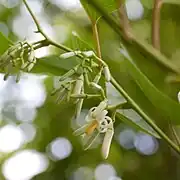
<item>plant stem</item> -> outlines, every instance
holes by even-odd
[[[48,45],[52,45],[67,52],[73,52],[73,51],[72,49],[65,46],[61,44],[59,44],[50,39],[43,30],[40,25],[38,21],[33,13],[31,9],[26,1],[27,0],[23,0],[24,3],[28,11],[33,19],[35,23],[39,33],[40,33],[44,36],[45,40]],[[82,58],[82,55],[78,54],[76,55],[80,58]],[[41,45],[39,45],[39,48],[43,47],[43,43],[41,47]]]
[[[107,106],[109,107],[106,109],[110,110],[123,109],[131,109],[132,108],[132,104],[131,106],[128,102],[123,102],[125,103],[121,103],[114,105]]]
[[[31,9],[27,3],[26,0],[23,0],[24,3],[26,7],[34,21],[37,27],[38,32],[37,30],[37,32],[41,33],[44,37],[46,39],[48,39],[47,35],[44,33],[39,23],[38,22],[38,21],[33,13]]]
[[[124,90],[116,81],[112,76],[111,81],[112,85],[122,94],[125,98],[133,107],[144,119],[157,133],[162,139],[166,142],[179,154],[180,154],[180,150],[178,146],[170,139],[169,138],[153,121],[153,120],[150,119],[141,109],[128,95]]]
[[[154,3],[154,5],[152,17],[152,43],[153,47],[159,50],[160,50],[160,17],[162,4],[162,0],[155,0]]]
[[[96,44],[96,46],[97,56],[101,59],[102,59],[101,52],[100,43],[98,30],[97,23],[91,20],[92,24],[93,33]]]
[[[118,7],[119,7],[118,11],[120,19],[120,23],[122,31],[123,31],[124,37],[127,41],[129,41],[131,37],[130,30],[129,20],[127,14],[125,5],[124,0],[119,0],[118,3]]]
[[[174,128],[172,123],[170,121],[169,124],[169,128],[171,132],[171,133],[174,138],[176,142],[176,143],[179,147],[180,149],[180,141],[179,136],[178,136],[176,131],[175,128]]]

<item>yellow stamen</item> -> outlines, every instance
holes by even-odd
[[[90,127],[89,125],[85,131],[86,134],[88,135],[92,134],[97,127],[98,126],[98,122],[96,120],[92,121],[92,123],[90,125]]]

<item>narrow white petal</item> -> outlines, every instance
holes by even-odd
[[[102,146],[102,155],[104,159],[107,159],[109,154],[111,144],[114,133],[114,130],[112,129],[108,129],[105,135]]]

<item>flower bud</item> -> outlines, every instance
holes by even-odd
[[[81,90],[82,90],[84,83],[84,77],[82,74],[76,81],[75,86],[73,92],[73,94],[81,94]]]
[[[32,63],[32,62],[36,61],[35,56],[34,50],[32,49],[29,54],[28,57],[28,61]]]
[[[99,85],[93,82],[91,82],[90,85],[94,88],[100,90],[103,88]]]
[[[34,66],[34,63],[30,63],[27,67],[27,72],[30,72]]]
[[[81,53],[81,51],[74,51],[70,52],[64,53],[60,55],[60,58],[65,59],[75,56],[76,56],[76,55]]]
[[[104,71],[104,75],[107,82],[109,82],[111,80],[111,76],[110,71],[108,67],[109,66],[105,66],[103,70]]]
[[[75,117],[76,119],[79,118],[83,104],[84,99],[79,99],[77,103]]]
[[[90,57],[94,56],[95,55],[93,51],[86,51],[82,52],[83,55],[89,58]]]

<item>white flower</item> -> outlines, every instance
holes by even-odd
[[[100,133],[105,133],[105,134],[102,146],[102,155],[105,160],[108,156],[112,139],[114,132],[113,124],[113,120],[108,116],[107,117],[108,112],[106,109],[108,101],[106,100],[104,100],[96,107],[91,108],[88,113],[85,119],[85,120],[87,123],[82,127],[81,127],[74,132],[75,135],[83,135],[83,139],[84,138],[87,136],[88,136],[90,140],[86,145],[84,149],[88,149],[93,143]],[[91,137],[92,135],[92,139]]]

